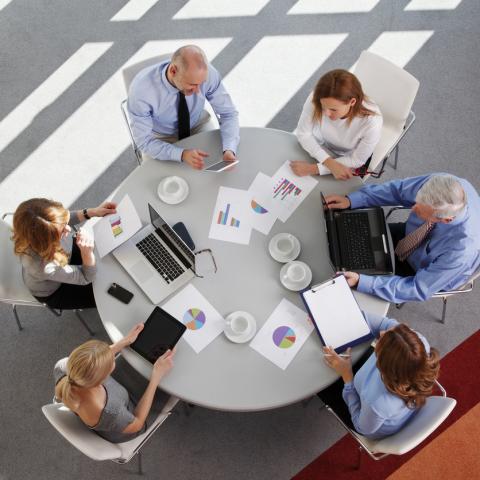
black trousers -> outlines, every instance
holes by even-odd
[[[399,241],[405,237],[406,224],[401,222],[397,223],[389,223],[388,226],[390,230],[391,235],[394,249],[395,249]],[[407,261],[400,261],[395,253],[395,274],[403,277],[414,276],[415,272],[412,268]]]
[[[351,419],[351,415],[347,405],[343,399],[342,395],[344,384],[342,377],[331,385],[317,394],[324,404],[328,405],[342,420],[350,429],[355,430]],[[367,350],[353,366],[352,369],[354,374],[359,370],[373,353],[374,351],[373,347],[369,347]]]
[[[93,292],[93,288],[91,283],[87,285],[78,285],[63,283],[61,285],[54,293],[47,297],[36,297],[40,302],[45,303],[52,308],[64,310],[91,308],[96,308],[96,304]],[[82,265],[81,253],[75,242],[73,242],[72,249],[72,254],[69,263],[71,265]]]

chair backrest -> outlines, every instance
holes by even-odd
[[[19,258],[14,254],[13,247],[13,242],[11,241],[12,231],[10,225],[5,221],[0,219],[0,301],[5,303],[16,304],[40,304],[31,294],[23,282],[21,264]]]
[[[448,416],[456,405],[456,400],[448,397],[432,396],[427,399],[426,403],[404,427],[399,432],[395,434],[376,441],[366,440],[364,436],[359,436],[366,444],[372,453],[382,453],[400,455],[404,454],[416,447],[434,431]]]
[[[42,406],[42,412],[54,428],[71,444],[85,455],[94,460],[114,460],[120,458],[122,454],[120,447],[116,444],[107,441],[88,428],[74,413],[61,403]]]
[[[167,53],[169,54],[165,54],[149,58],[137,63],[127,67],[122,70],[122,74],[125,87],[128,95],[129,88],[135,76],[142,70],[147,67],[161,62],[172,57],[172,53]]]
[[[378,105],[384,118],[384,123],[397,127],[403,128],[408,116],[419,88],[419,81],[408,72],[382,57],[367,51],[363,51],[360,56],[355,68],[354,73],[362,84],[362,88],[368,97],[375,101]]]

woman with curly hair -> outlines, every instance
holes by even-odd
[[[430,347],[424,336],[393,319],[364,313],[366,320],[377,339],[374,349],[369,349],[366,353],[353,367],[349,356],[338,356],[331,347],[324,347],[325,362],[343,378],[318,394],[321,400],[335,411],[346,424],[359,433],[370,438],[379,438],[393,434],[400,430],[425,403],[427,398],[431,394],[439,374],[439,355],[437,350]]]

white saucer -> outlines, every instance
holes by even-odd
[[[245,343],[249,341],[253,338],[256,333],[256,323],[255,319],[252,315],[247,312],[241,311],[231,312],[226,318],[227,323],[230,319],[240,314],[241,314],[247,318],[249,322],[251,330],[243,335],[238,335],[231,331],[227,324],[225,326],[224,333],[227,338],[231,341],[235,343]]]
[[[159,198],[165,203],[173,205],[178,204],[184,201],[187,197],[189,193],[189,188],[188,184],[184,178],[177,176],[170,176],[162,179],[159,184],[157,191]],[[164,191],[165,187],[165,183],[171,179],[177,181],[180,187],[180,191],[178,195],[173,195],[169,194]]]
[[[284,265],[280,271],[280,280],[283,286],[288,289],[294,291],[299,291],[304,289],[309,286],[312,280],[312,272],[310,268],[306,263],[300,261],[296,261]],[[295,264],[299,264],[303,266],[306,270],[306,276],[304,280],[300,283],[293,283],[288,280],[284,280],[284,276],[288,267],[291,263]]]
[[[300,241],[293,235],[288,233],[280,233],[271,238],[268,246],[269,252],[273,259],[281,263],[286,263],[295,260],[299,256],[301,249]],[[294,245],[293,250],[289,256],[284,256],[278,252],[275,248],[275,246],[278,240],[287,236],[293,237]]]

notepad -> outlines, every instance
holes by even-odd
[[[309,290],[302,292],[302,298],[323,344],[331,346],[339,353],[350,347],[364,342],[372,338],[372,333],[360,309],[344,276],[341,275],[316,286]]]

